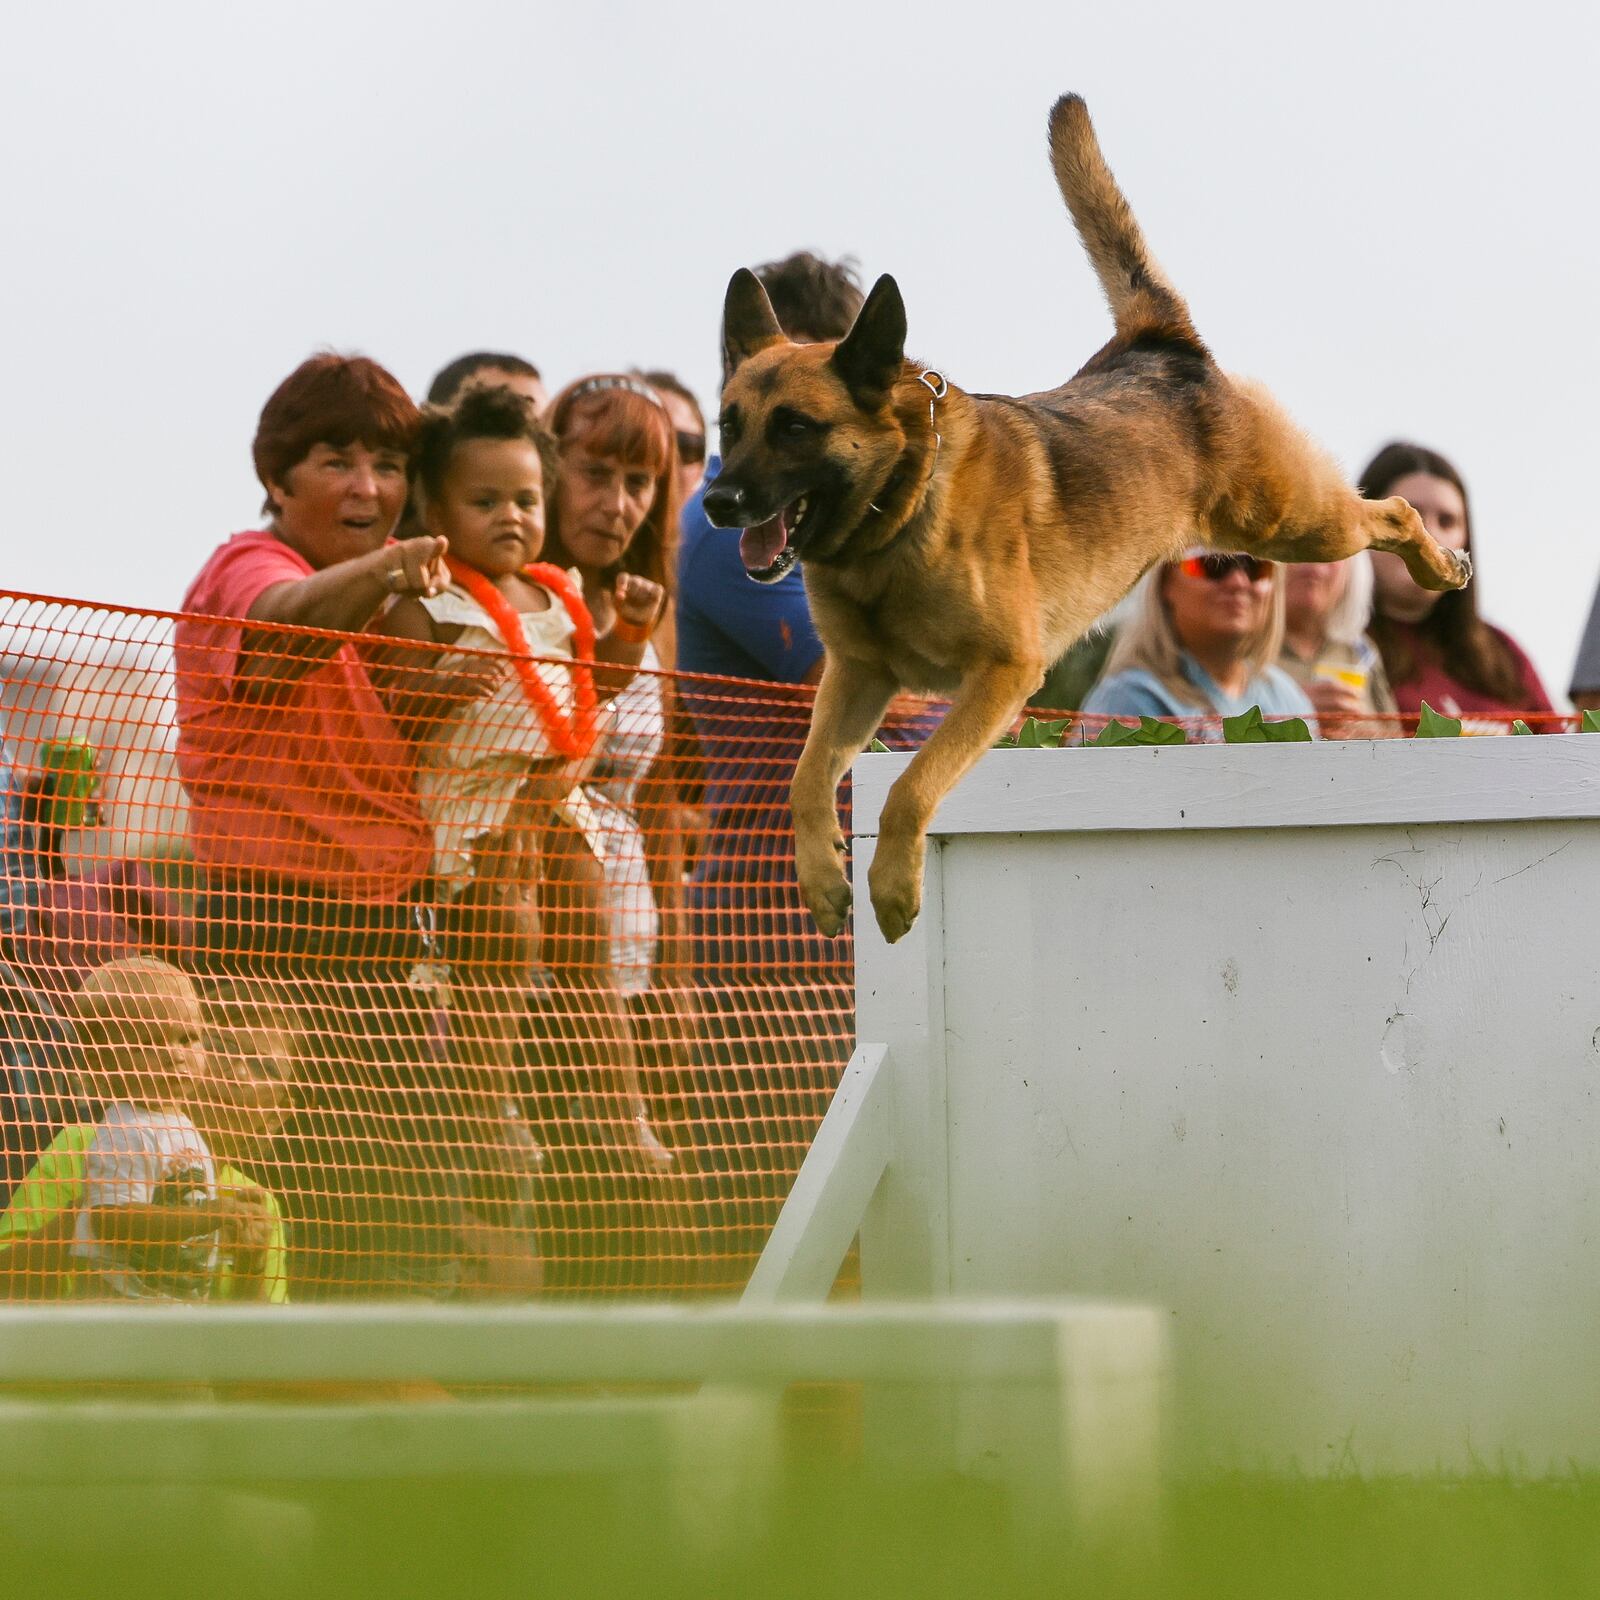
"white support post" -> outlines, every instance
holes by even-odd
[[[889,1083],[883,1044],[859,1044],[848,1065],[742,1298],[751,1307],[785,1301],[820,1301],[826,1299],[886,1167],[890,1154]]]
[[[944,924],[942,852],[938,838],[929,838],[921,914],[911,929],[895,946],[886,945],[875,924],[866,885],[877,837],[857,835],[854,850],[858,1036],[886,1042],[891,1089],[891,1160],[861,1228],[863,1288],[867,1296],[894,1298],[940,1296],[951,1293],[944,1002]]]
[[[935,1300],[951,1293],[944,1018],[942,858],[938,839],[928,841],[921,914],[906,935],[891,947],[882,939],[870,905],[869,874],[877,844],[875,807],[869,833],[856,835],[853,852],[857,978],[857,1034],[887,1044],[886,1074],[889,1083],[890,1159],[860,1227],[863,1297],[873,1301]],[[890,1472],[911,1471],[918,1460],[954,1459],[962,1408],[957,1385],[930,1384],[911,1387],[891,1383],[869,1386],[865,1398],[866,1438],[880,1468]],[[857,826],[865,819],[858,807]]]

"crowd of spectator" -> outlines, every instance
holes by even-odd
[[[1048,705],[1108,715],[1195,719],[1193,737],[1218,738],[1217,720],[1258,704],[1266,717],[1302,716],[1321,738],[1382,737],[1402,734],[1426,704],[1477,733],[1509,732],[1513,716],[1549,718],[1555,709],[1528,656],[1510,636],[1478,615],[1483,573],[1473,545],[1468,493],[1459,471],[1437,451],[1398,441],[1381,449],[1357,480],[1368,499],[1400,494],[1415,506],[1432,536],[1445,547],[1474,553],[1475,577],[1465,589],[1443,594],[1419,587],[1396,555],[1365,552],[1339,563],[1290,566],[1196,548],[1149,573],[1103,629],[1057,666],[1041,698]],[[1585,667],[1582,653],[1571,691],[1576,704],[1587,688],[1584,673],[1600,678],[1600,661]],[[1589,633],[1600,631],[1599,595]]]
[[[551,395],[532,361],[485,350],[444,366],[420,408],[386,369],[363,356],[313,355],[266,399],[252,449],[264,499],[260,526],[230,535],[198,565],[174,633],[179,769],[187,796],[193,879],[180,894],[133,860],[74,875],[62,847],[93,806],[93,752],[68,740],[39,749],[26,779],[0,744],[0,1293],[20,1297],[270,1301],[355,1295],[533,1295],[550,1284],[543,1186],[561,1182],[537,1133],[542,1101],[588,1132],[590,1176],[643,1193],[693,1172],[707,1205],[737,1199],[742,1153],[776,1086],[757,1070],[790,986],[849,985],[848,953],[817,936],[795,892],[785,790],[823,658],[798,569],[771,585],[747,580],[737,533],[709,525],[701,496],[718,469],[698,398],[670,372],[590,373]],[[1197,547],[1149,571],[1119,610],[1051,670],[1039,704],[1092,715],[1186,719],[1203,738],[1219,719],[1257,705],[1267,717],[1301,716],[1323,738],[1387,737],[1425,702],[1484,731],[1553,706],[1524,651],[1478,613],[1481,580],[1444,596],[1419,589],[1394,556],[1299,568]],[[1358,480],[1368,496],[1404,495],[1443,545],[1473,549],[1466,484],[1438,452],[1399,442],[1381,450]],[[803,253],[759,269],[780,322],[799,341],[841,337],[863,301],[854,268]],[[848,1003],[829,1013],[797,1007],[790,1052],[836,1070],[848,1050]],[[1600,705],[1600,595],[1570,692],[1578,705]],[[884,730],[891,743],[917,744],[938,708],[907,707]],[[671,1081],[682,1116],[664,1128],[659,1084]]]

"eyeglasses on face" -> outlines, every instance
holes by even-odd
[[[1185,556],[1177,564],[1181,572],[1187,577],[1220,583],[1235,571],[1242,571],[1251,583],[1271,579],[1276,567],[1275,562],[1244,554],[1204,552]]]
[[[677,430],[675,434],[678,456],[681,463],[689,465],[698,465],[704,462],[706,454],[706,441],[704,433],[700,433]]]

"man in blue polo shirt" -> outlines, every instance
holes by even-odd
[[[822,675],[823,654],[798,566],[772,585],[751,581],[740,556],[740,530],[713,528],[703,515],[703,486],[684,509],[678,573],[677,642],[680,698],[694,720],[704,762],[709,831],[697,860],[689,896],[705,1034],[692,1111],[703,1195],[718,1217],[722,1255],[755,1254],[764,1242],[798,1159],[812,1138],[854,1042],[853,962],[848,941],[824,939],[816,930],[796,883],[788,787],[809,726],[813,687]],[[864,300],[853,266],[801,253],[756,269],[782,328],[801,343],[841,338]],[[882,736],[896,746],[921,743],[937,718],[891,716]],[[710,459],[705,482],[715,480],[721,462]]]
[[[740,531],[712,527],[702,512],[703,485],[684,510],[678,572],[677,615],[678,666],[681,672],[760,681],[769,690],[686,679],[679,692],[694,720],[705,763],[709,833],[696,865],[691,895],[701,979],[712,984],[769,983],[786,972],[796,981],[850,982],[849,952],[818,936],[797,891],[787,791],[809,724],[812,687],[821,676],[823,656],[798,565],[775,584],[758,584],[749,578],[739,551]],[[807,251],[755,269],[784,331],[801,343],[842,338],[864,300],[853,264],[828,262]],[[918,717],[885,735],[894,743],[919,743],[931,729],[932,720]],[[705,484],[715,479],[721,462],[710,459]]]
[[[787,791],[810,722],[811,688],[821,676],[823,656],[798,566],[770,586],[750,580],[739,552],[740,530],[713,528],[704,516],[703,485],[683,510],[677,596],[678,693],[694,722],[703,757],[709,829],[697,858],[689,898],[705,1036],[691,1110],[704,1197],[717,1217],[720,1256],[755,1255],[769,1232],[796,1156],[808,1145],[853,1045],[852,967],[848,943],[820,937],[798,893]],[[816,343],[846,334],[864,298],[853,267],[801,253],[756,269],[781,324],[793,339]],[[704,483],[714,481],[721,464],[712,456]]]
[[[823,651],[812,622],[799,566],[775,584],[757,584],[749,579],[739,552],[740,530],[712,528],[702,508],[704,489],[720,472],[720,459],[709,459],[703,484],[683,509],[677,606],[679,666],[685,671],[790,684],[814,684],[820,676]],[[756,268],[784,331],[800,343],[839,339],[848,331],[864,299],[853,262],[830,263],[807,251]]]

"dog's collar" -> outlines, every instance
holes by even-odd
[[[935,447],[930,474],[936,466],[942,439],[936,425],[935,412],[936,403],[947,395],[949,385],[942,374],[933,369],[927,369],[920,374],[918,381],[930,391],[930,427],[934,433]]]
[[[949,385],[945,377],[935,369],[926,369],[918,375],[917,381],[928,389],[930,394],[929,408],[930,425],[935,441],[935,447],[929,469],[929,480],[936,468],[942,437],[937,428],[935,412],[936,403],[948,394]],[[883,514],[882,508],[869,500],[869,509],[879,515]],[[892,476],[888,486],[892,487],[895,480]]]

